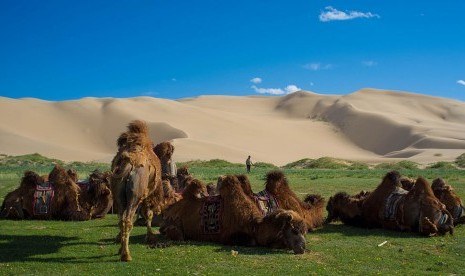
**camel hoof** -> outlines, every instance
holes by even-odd
[[[128,254],[122,254],[121,257],[120,261],[124,262],[128,262],[132,261],[132,257]]]

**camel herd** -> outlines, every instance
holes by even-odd
[[[180,168],[175,177],[168,173],[174,148],[170,142],[164,142],[153,147],[146,123],[137,120],[130,123],[126,131],[117,138],[118,150],[111,164],[111,172],[102,173],[98,171],[91,173],[86,181],[78,181],[76,172],[56,165],[49,175],[40,176],[33,171],[26,171],[18,188],[6,195],[0,210],[0,218],[18,219],[86,220],[104,217],[112,209],[117,212],[119,220],[119,232],[116,239],[120,246],[119,252],[121,261],[130,261],[129,237],[137,216],[147,228],[146,242],[151,244],[158,243],[151,224],[160,226],[160,233],[172,240],[193,240],[233,245],[256,246],[290,249],[297,255],[306,251],[306,233],[338,220],[345,224],[368,228],[383,228],[392,230],[416,232],[426,236],[442,235],[448,233],[453,234],[454,225],[465,222],[465,210],[461,200],[450,185],[440,178],[434,180],[431,186],[422,176],[415,180],[404,177],[394,170],[386,174],[377,188],[370,192],[363,191],[355,195],[340,192],[331,197],[327,203],[320,195],[307,195],[303,201],[292,191],[283,172],[276,170],[267,173],[265,190],[254,193],[247,175],[229,175],[219,176],[217,183],[208,185],[189,174],[187,168]],[[324,216],[325,205],[327,213],[326,220]]]

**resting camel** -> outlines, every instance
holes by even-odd
[[[77,182],[80,189],[79,201],[82,207],[88,209],[92,206],[94,208],[93,211],[92,218],[102,218],[109,212],[112,207],[113,203],[113,199],[112,194],[110,188],[110,184],[111,172],[101,172],[95,169],[89,176],[85,181]],[[70,171],[67,172],[70,174]]]
[[[276,207],[297,212],[304,220],[309,231],[322,226],[324,222],[323,214],[325,205],[325,200],[319,195],[308,195],[304,201],[301,201],[297,196],[290,188],[287,180],[284,174],[280,171],[275,170],[268,173],[266,177],[266,187],[265,191],[255,194],[260,197],[264,195],[276,203]],[[267,208],[268,210],[275,208]]]
[[[432,183],[431,187],[435,196],[439,199],[439,201],[445,205],[448,211],[452,214],[454,221],[454,225],[465,223],[465,209],[463,205],[462,201],[459,196],[455,193],[454,189],[449,185],[441,178],[436,178]]]
[[[327,204],[326,209],[328,213],[325,223],[330,223],[330,222],[339,220],[348,225],[363,227],[365,226],[365,224],[362,213],[362,208],[363,200],[367,197],[360,194],[360,193],[354,196],[351,196],[344,192],[339,192],[330,198]]]
[[[327,223],[333,220],[339,219],[345,223],[357,226],[374,227],[381,227],[386,229],[417,232],[424,235],[429,236],[450,232],[452,235],[453,229],[453,221],[452,217],[445,207],[434,195],[428,183],[423,177],[419,177],[416,181],[411,191],[407,191],[401,188],[400,175],[397,171],[393,171],[386,174],[381,182],[375,190],[367,195],[351,197],[344,193],[339,193],[331,197],[327,207],[328,213]]]
[[[100,197],[98,196],[90,198],[85,206],[81,206],[79,198],[80,189],[63,167],[57,164],[47,177],[47,182],[35,172],[29,171],[25,172],[19,187],[15,190],[7,194],[0,211],[0,217],[10,219],[38,219],[47,220],[51,219],[60,220],[72,220],[77,221],[88,220],[95,215],[95,208]]]
[[[204,185],[199,181],[195,180],[187,185],[183,195],[183,199],[169,207],[164,213],[164,225],[159,230],[169,238],[175,240],[191,240],[215,242],[225,244],[234,244],[251,246],[256,245],[277,248],[291,248],[297,255],[305,252],[305,234],[307,230],[302,218],[294,211],[279,209],[264,217],[253,200],[245,194],[237,177],[232,175],[222,176],[218,184],[220,196],[210,197],[199,197],[199,191],[205,191]]]
[[[136,120],[128,124],[127,131],[121,134],[117,140],[118,151],[112,161],[111,170],[112,170],[111,185],[112,192],[118,211],[120,232],[117,237],[121,244],[120,251],[120,257],[121,261],[131,261],[128,243],[130,233],[133,227],[133,218],[139,206],[144,199],[152,193],[157,192],[153,195],[155,204],[160,204],[163,200],[161,177],[161,166],[160,161],[152,149],[152,142],[149,137],[148,128],[144,122]],[[151,223],[153,214],[148,207],[146,216],[147,220],[147,229],[146,242],[155,242],[155,236],[151,228]]]

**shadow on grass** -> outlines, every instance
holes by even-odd
[[[378,228],[365,228],[357,227],[341,224],[327,224],[311,233],[320,234],[325,234],[340,233],[346,236],[356,236],[360,237],[365,236],[379,236],[395,238],[417,238],[422,236],[417,233],[407,232],[403,232],[391,230],[387,230]]]
[[[26,262],[31,261],[48,263],[52,262],[63,263],[87,263],[93,259],[100,259],[106,257],[106,256],[84,258],[80,257],[79,258],[67,257],[60,258],[43,256],[45,255],[58,253],[63,248],[68,246],[83,245],[96,245],[95,243],[81,242],[76,242],[80,239],[76,237],[50,236],[51,235],[34,235],[28,236],[20,235],[0,235],[0,244],[2,253],[0,255],[0,263],[15,262]]]
[[[275,249],[263,247],[254,247],[231,245],[226,245],[217,243],[187,240],[188,241],[176,241],[170,240],[164,236],[160,234],[156,234],[157,242],[158,243],[150,245],[145,242],[145,234],[141,235],[131,235],[130,240],[130,244],[138,244],[147,246],[155,249],[157,248],[161,248],[181,246],[196,246],[203,247],[201,246],[216,247],[212,250],[219,253],[226,252],[230,254],[232,250],[237,251],[244,255],[259,255],[284,254],[292,251],[285,249]],[[114,239],[101,239],[100,242],[111,243],[115,241]]]

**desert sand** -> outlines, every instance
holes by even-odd
[[[176,147],[174,157],[176,161],[221,159],[243,163],[249,154],[254,162],[266,162],[282,165],[304,158],[317,158],[325,156],[375,163],[396,161],[406,159],[424,164],[445,160],[453,160],[465,151],[465,102],[405,92],[370,89],[363,89],[347,95],[324,95],[302,91],[279,97],[265,96],[206,96],[177,100],[171,100],[148,97],[124,98],[88,98],[58,102],[53,102],[30,98],[14,99],[0,97],[0,153],[11,155],[34,153],[67,161],[89,161],[110,162],[116,151],[116,138],[131,120],[140,119],[148,123],[153,141],[157,143],[171,139]]]

